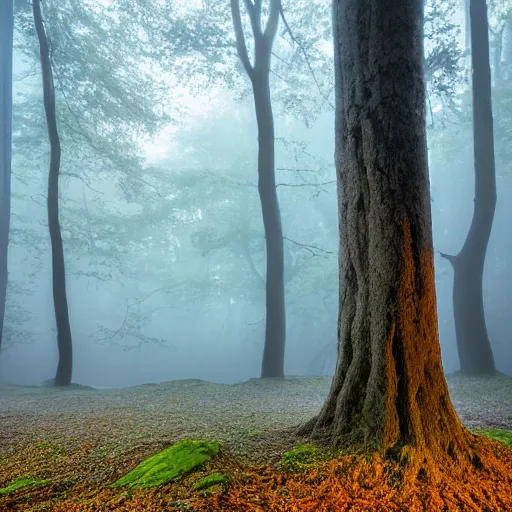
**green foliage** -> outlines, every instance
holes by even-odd
[[[44,21],[50,44],[52,64],[56,87],[59,124],[67,128],[63,132],[63,148],[71,144],[85,148],[75,155],[80,159],[86,153],[101,160],[105,158],[132,170],[140,155],[139,141],[156,132],[167,118],[161,108],[165,103],[157,76],[142,72],[141,65],[147,61],[144,43],[137,35],[138,28],[135,20],[124,19],[122,26],[115,10],[84,2],[48,0],[42,5]],[[38,55],[35,34],[28,2],[19,1],[16,9],[17,49],[24,53],[30,65],[38,69]]]
[[[308,466],[313,465],[318,462],[328,460],[332,458],[333,454],[313,444],[303,444],[295,447],[284,454],[278,466],[285,471],[294,473],[297,472],[304,472],[308,470]]]
[[[460,34],[460,28],[454,19],[454,14],[458,11],[459,5],[458,0],[427,0],[425,8],[425,18],[424,23],[426,55],[425,60],[425,77],[428,87],[429,95],[439,98],[453,96],[456,92],[456,87],[462,83],[463,77],[462,57],[463,52],[458,42],[458,38]]]
[[[171,481],[178,479],[182,476],[202,466],[213,457],[219,453],[220,448],[218,444],[214,442],[201,440],[184,439],[140,463],[137,467],[114,483],[112,487],[128,486],[133,487],[150,487],[162,485]]]
[[[0,488],[0,496],[4,495],[4,496],[14,492],[20,491],[45,485],[49,481],[25,477],[20,477],[13,481],[7,486],[3,488]]]
[[[499,441],[512,448],[512,431],[508,430],[494,429],[479,429],[474,431],[479,434]]]
[[[472,155],[473,139],[472,112],[472,98],[470,89],[458,95],[457,120],[448,124],[444,127],[441,126],[430,130],[428,136],[433,160],[431,165],[449,168],[468,164],[468,147]],[[509,175],[512,171],[512,147],[510,143],[512,139],[512,91],[510,87],[493,87],[493,99],[494,136],[496,171],[497,176]]]
[[[200,479],[193,484],[193,489],[197,491],[202,490],[218,485],[225,487],[230,484],[230,476],[219,473],[214,473]]]

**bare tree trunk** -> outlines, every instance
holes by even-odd
[[[339,188],[340,226],[340,294],[338,336],[338,360],[330,392],[320,414],[300,429],[299,433],[328,438],[334,446],[359,444],[379,449],[389,457],[407,454],[412,471],[426,471],[433,459],[448,457],[452,460],[465,459],[468,452],[468,433],[461,424],[452,405],[443,372],[438,334],[425,119],[425,91],[423,71],[423,0],[334,0],[334,24],[336,80],[336,165]]]
[[[465,73],[466,83],[471,84],[471,33],[470,10],[470,0],[464,0],[464,16],[465,24],[464,22],[465,32],[464,36],[465,44]]]
[[[454,271],[453,300],[455,326],[461,373],[468,375],[495,375],[495,363],[488,336],[485,320],[482,285],[485,258],[496,206],[496,185],[494,151],[489,43],[486,0],[471,0],[471,10],[473,117],[475,176],[475,195],[473,219],[465,242],[458,256],[442,255],[452,263]]]
[[[272,47],[278,25],[281,6],[280,0],[271,0],[269,18],[265,30],[261,25],[261,1],[246,1],[245,5],[250,19],[254,38],[255,50],[254,66],[250,64],[241,21],[239,0],[231,0],[231,8],[237,43],[238,55],[252,84],[258,129],[258,189],[260,197],[266,241],[267,264],[266,269],[266,321],[265,342],[262,363],[261,378],[268,378],[284,377],[284,364],[286,329],[285,295],[284,282],[284,252],[281,219],[275,181],[275,146],[274,125],[270,92],[269,77]]]
[[[504,31],[505,27],[503,27],[497,31],[492,33],[493,37],[492,44],[492,53],[493,57],[492,76],[493,78],[492,83],[495,87],[499,87],[503,85],[504,81],[504,74],[502,69],[501,60],[502,55],[503,51],[503,47]]]
[[[53,295],[57,329],[59,360],[55,380],[55,386],[66,386],[71,383],[72,373],[72,340],[69,319],[65,279],[65,268],[63,248],[59,218],[59,177],[61,150],[56,118],[55,95],[48,43],[43,23],[40,6],[40,0],[33,0],[33,12],[35,25],[39,41],[43,83],[44,101],[50,144],[50,162],[47,205],[48,209],[48,221],[51,241],[52,257]]]
[[[13,61],[13,0],[4,0],[0,6],[0,104],[1,108],[0,135],[0,350],[2,342],[8,275],[8,249],[10,217],[11,173],[12,141],[12,83]]]
[[[503,31],[502,46],[502,51],[500,57],[500,66],[501,72],[500,76],[503,82],[508,82],[512,81],[512,12],[510,12],[505,24]]]

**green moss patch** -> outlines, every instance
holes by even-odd
[[[48,480],[41,480],[30,478],[24,477],[20,477],[12,482],[6,487],[0,489],[0,496],[4,496],[10,494],[14,492],[20,491],[35,487],[41,486],[46,484]]]
[[[307,466],[332,458],[335,454],[330,453],[323,449],[313,444],[306,444],[297,446],[286,452],[284,454],[279,464],[280,469],[290,472],[301,472],[307,470]]]
[[[203,490],[218,485],[225,487],[230,484],[230,480],[229,476],[219,473],[214,473],[200,479],[194,483],[193,488],[196,491]]]
[[[499,441],[503,443],[512,448],[512,431],[496,429],[480,429],[475,431],[476,434],[483,435]]]
[[[137,467],[114,483],[111,487],[127,486],[134,487],[150,487],[162,485],[171,481],[179,479],[182,476],[200,467],[207,462],[213,457],[219,453],[220,449],[218,443],[204,440],[183,439],[172,446],[156,454],[142,462]]]

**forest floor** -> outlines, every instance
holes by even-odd
[[[294,427],[318,413],[329,390],[330,378],[290,377],[282,381],[253,379],[241,384],[225,385],[196,380],[175,381],[118,389],[102,390],[80,386],[63,389],[0,385],[0,510],[107,511],[221,511],[305,511],[309,510],[398,511],[413,510],[392,484],[379,488],[376,482],[390,477],[385,463],[371,462],[373,485],[350,482],[351,490],[336,489],[340,500],[332,497],[322,482],[328,482],[327,473],[336,471],[330,463],[318,463],[305,474],[280,470],[279,462],[288,449],[308,442],[294,435]],[[137,489],[112,489],[107,486],[134,468],[141,461],[185,438],[216,440],[221,444],[221,453],[199,470],[202,476],[219,471],[230,476],[232,484],[217,493],[195,492],[190,486],[196,476],[191,474],[176,482],[155,488]],[[500,376],[487,379],[467,379],[455,375],[447,377],[452,401],[463,423],[470,429],[499,429],[512,431],[512,377]],[[368,461],[352,458],[344,462],[351,465],[350,479],[369,469]],[[463,510],[492,510],[484,508],[467,508]]]

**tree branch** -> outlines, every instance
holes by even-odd
[[[335,183],[337,181],[333,180],[331,181],[324,182],[318,183],[306,183],[296,184],[280,183],[276,184],[276,187],[280,186],[293,187],[303,187],[312,186],[310,187],[322,186]]]
[[[279,18],[279,13],[282,12],[282,7],[281,0],[270,0],[270,12],[268,21],[264,33],[265,39],[270,43],[269,46],[270,46],[276,34],[278,26]]]
[[[252,80],[254,76],[254,69],[250,62],[249,58],[241,19],[239,0],[231,0],[231,9],[236,41],[236,46],[238,55],[248,76]]]
[[[78,179],[84,183],[89,189],[97,193],[102,194],[104,193],[92,187],[85,181],[83,177],[78,174],[69,172],[61,172],[60,174],[61,176],[65,176],[72,177]]]
[[[255,4],[252,3],[251,0],[244,0],[244,2],[251,24],[255,40],[259,39],[262,35],[261,24],[261,0],[255,0]]]
[[[322,97],[333,111],[335,107],[330,100],[328,96],[324,94],[322,90],[310,63],[309,58],[305,49],[301,42],[296,38],[291,29],[285,17],[281,2],[279,0],[279,11],[284,24],[285,28],[289,35],[292,41],[298,45],[304,57],[309,71],[313,79],[321,97]]]
[[[456,256],[447,254],[440,252],[439,253],[443,258],[448,260],[452,265],[452,266],[456,266],[455,265],[457,258]]]
[[[279,167],[275,170],[281,171],[298,172],[318,172],[314,169],[301,169],[285,167]]]
[[[316,255],[314,251],[322,252],[326,254],[334,254],[334,252],[325,250],[314,245],[303,244],[295,241],[283,235],[283,239],[288,241],[299,247],[300,247],[310,252],[311,254]]]

